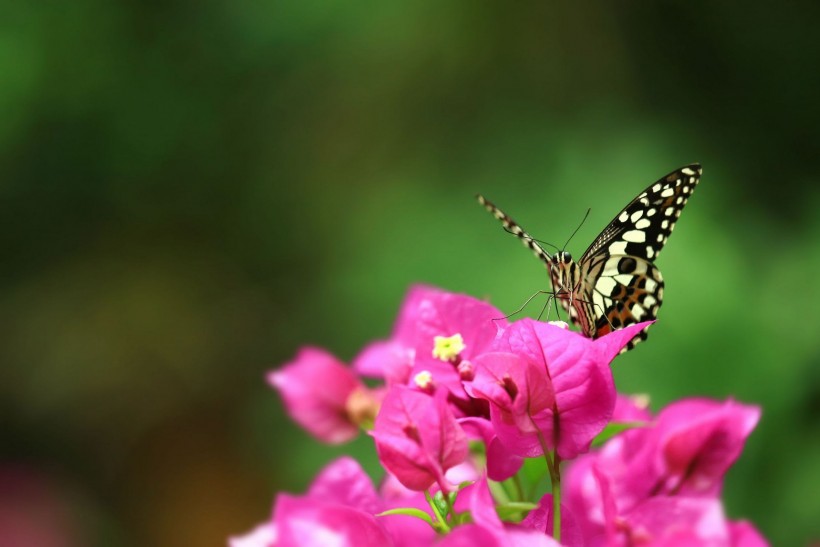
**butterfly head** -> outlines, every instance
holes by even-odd
[[[554,290],[560,293],[573,292],[580,282],[580,271],[578,266],[569,252],[561,251],[551,257],[550,261],[551,263],[550,273],[552,280]]]

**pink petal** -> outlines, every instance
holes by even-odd
[[[627,525],[632,537],[651,539],[654,544],[679,547],[694,545],[729,545],[729,530],[721,502],[715,499],[670,497],[661,496],[649,499],[638,506],[626,516]]]
[[[319,547],[331,545],[338,547],[377,547],[394,545],[384,526],[380,525],[374,516],[354,508],[330,503],[324,503],[314,499],[293,497],[281,493],[277,498],[273,517],[278,535],[276,547],[295,547],[312,546]]]
[[[300,350],[295,359],[281,368],[268,374],[268,382],[279,391],[284,400],[286,409],[292,419],[321,441],[334,444],[342,443],[352,439],[358,434],[358,426],[349,420],[346,413],[346,402],[353,390],[365,388],[352,371],[330,354],[318,348],[307,347]],[[322,382],[317,382],[316,378],[321,378]]]
[[[553,530],[553,498],[551,494],[546,494],[539,501],[538,506],[528,514],[526,518],[520,523],[522,527],[529,528],[540,532],[551,537]],[[576,523],[574,516],[567,506],[561,503],[561,545],[568,547],[582,547],[585,545],[582,534]]]
[[[504,316],[501,312],[487,302],[465,295],[450,293],[441,290],[423,286],[417,286],[412,288],[404,302],[393,337],[404,345],[414,349],[417,356],[431,356],[434,345],[434,337],[461,334],[466,344],[463,357],[469,359],[485,350],[494,341],[499,329],[506,325],[506,321],[492,321]]]
[[[752,524],[746,521],[729,522],[729,528],[731,539],[731,547],[768,547],[769,543]]]
[[[356,460],[347,456],[343,456],[332,462],[324,468],[314,480],[309,489],[307,497],[329,503],[335,503],[359,509],[367,513],[374,514],[383,511],[383,502],[377,493],[370,478],[364,471]]]
[[[482,477],[472,485],[470,494],[470,511],[473,518],[474,522],[485,527],[499,529],[503,528],[502,522],[495,510],[495,503],[489,489],[486,477]]]
[[[506,448],[496,435],[492,423],[488,420],[477,417],[469,417],[458,420],[467,434],[473,438],[478,438],[485,442],[487,474],[489,479],[500,482],[507,479],[516,474],[523,464],[523,458],[514,454]]]
[[[274,547],[277,545],[276,540],[276,529],[271,522],[267,522],[258,526],[246,534],[239,536],[233,536],[228,541],[228,547]]]
[[[388,385],[397,384],[405,384],[409,380],[414,360],[414,351],[393,340],[375,342],[367,346],[353,361],[353,369],[358,373],[364,376],[376,378],[384,378]]]
[[[618,422],[648,422],[652,421],[652,416],[648,408],[648,397],[632,396],[623,395],[619,393],[616,399],[616,403],[612,419]]]
[[[229,539],[229,547],[275,547],[277,544],[277,535],[276,530],[272,523],[264,523],[259,525],[250,532],[241,536],[234,536]]]
[[[593,342],[577,333],[550,324],[524,319],[513,324],[503,332],[493,347],[498,350],[513,353],[536,365],[551,380],[555,395],[555,406],[558,412],[557,427],[550,442],[563,459],[571,459],[588,450],[593,438],[603,430],[612,415],[616,395],[608,360],[609,350],[614,348],[616,344],[606,340],[609,336],[617,335],[618,331]],[[614,337],[625,344],[629,338],[624,334]]]
[[[672,404],[659,414],[657,428],[666,471],[668,475],[667,486],[677,493],[688,493],[694,495],[714,494],[720,491],[723,477],[728,469],[739,457],[746,439],[760,419],[760,411],[758,407],[743,405],[730,400],[722,403],[700,399],[689,399]]]
[[[475,397],[483,398],[491,403],[490,410],[491,421],[500,442],[515,455],[522,457],[536,457],[544,453],[544,442],[550,449],[553,436],[555,399],[549,377],[545,375],[540,365],[512,353],[493,352],[483,354],[475,359],[475,376],[473,381],[465,384],[466,389]]]
[[[655,321],[646,321],[619,329],[611,332],[595,340],[594,343],[596,349],[599,353],[599,360],[610,363],[628,343],[633,338],[642,330],[651,325]]]
[[[407,487],[413,490],[424,490],[435,482],[444,488],[444,471],[464,461],[468,453],[467,438],[446,402],[446,391],[438,392],[435,397],[401,386],[395,386],[386,396],[372,431],[380,461],[392,473]]]
[[[440,547],[508,547],[499,540],[493,532],[481,526],[474,524],[468,524],[457,527],[441,539],[436,545]]]

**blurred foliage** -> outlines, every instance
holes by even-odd
[[[816,310],[820,309],[820,192],[818,168],[820,5],[805,0],[781,5],[665,2],[604,4],[431,2],[398,3],[224,2],[8,2],[0,19],[0,238],[4,266],[0,272],[0,466],[38,492],[29,505],[61,508],[36,514],[38,530],[55,529],[61,545],[214,545],[266,518],[275,490],[301,491],[320,466],[339,453],[355,453],[376,468],[369,439],[328,450],[290,424],[263,373],[290,358],[301,344],[315,343],[348,360],[369,340],[387,335],[405,290],[417,281],[484,297],[510,312],[546,283],[545,270],[473,201],[478,190],[506,209],[537,237],[562,243],[591,206],[592,214],[568,248],[577,254],[630,198],[660,176],[691,161],[703,162],[704,178],[659,264],[667,281],[665,304],[648,342],[614,363],[619,390],[651,394],[654,409],[686,396],[730,397],[763,405],[763,419],[726,482],[728,514],[753,520],[775,544],[798,544],[820,537],[820,343]]]

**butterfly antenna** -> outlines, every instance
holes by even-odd
[[[530,237],[530,236],[523,237],[518,234],[510,229],[504,226],[504,230],[508,233],[515,235],[529,241],[534,241],[540,244],[542,244],[553,248],[557,252],[561,250],[555,245],[546,241]]]
[[[577,233],[584,223],[588,217],[591,211],[591,208],[588,208],[582,220],[570,236],[563,247],[564,251],[571,240]]]

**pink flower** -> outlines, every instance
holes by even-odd
[[[229,547],[275,547],[277,538],[276,529],[271,521],[259,525],[251,531],[240,536],[234,536],[229,539]]]
[[[753,539],[742,539],[741,543],[728,539],[730,535],[745,538],[760,537],[742,527],[736,528],[722,517],[722,508],[716,501],[722,487],[724,474],[739,455],[746,438],[758,421],[760,413],[757,407],[742,405],[730,400],[724,403],[695,399],[672,404],[660,413],[653,426],[636,428],[618,435],[605,444],[599,452],[582,457],[571,465],[564,481],[566,503],[579,521],[587,543],[598,537],[612,537],[623,532],[640,536],[645,532],[655,538],[678,542],[695,532],[699,539],[710,537],[703,526],[714,524],[717,535],[726,540],[719,545],[755,544]],[[677,532],[678,527],[687,531]]]
[[[470,373],[470,361],[488,348],[506,322],[502,320],[495,321],[504,315],[488,303],[465,295],[455,294],[424,286],[416,286],[411,289],[404,301],[390,340],[372,343],[354,361],[354,369],[369,376],[384,377],[389,385],[400,384],[412,384],[418,374],[424,373],[433,389],[444,387],[455,396],[463,400],[467,399],[461,385],[462,376]],[[453,352],[441,351],[441,341],[457,337],[460,344],[448,346]]]
[[[535,509],[531,511],[521,523],[521,526],[537,530],[544,534],[552,534],[553,528],[553,498],[551,494],[547,494],[542,497]],[[583,537],[571,513],[565,505],[561,503],[561,545],[568,547],[584,547]]]
[[[276,547],[314,546],[319,547],[330,545],[345,547],[371,546],[377,547],[394,545],[387,531],[377,520],[375,516],[359,509],[312,498],[301,498],[280,494],[277,499],[273,517],[277,533]]]
[[[402,484],[411,490],[424,491],[436,482],[444,492],[450,491],[444,474],[448,469],[464,461],[468,453],[466,434],[457,423],[453,414],[446,401],[446,392],[440,391],[433,396],[402,386],[395,386],[387,394],[375,422],[375,428],[371,433],[375,440],[379,459],[386,469],[395,475]]]
[[[300,350],[295,359],[280,369],[268,373],[268,382],[279,391],[284,400],[287,411],[292,419],[321,441],[333,444],[349,441],[358,434],[360,423],[372,421],[378,406],[378,394],[367,389],[351,370],[329,353],[317,348],[307,347]]]
[[[383,378],[388,385],[399,384],[405,384],[409,379],[414,361],[415,353],[413,349],[396,340],[384,340],[371,343],[353,360],[353,369],[363,376],[375,378]]]
[[[526,526],[507,524],[503,523],[498,516],[495,509],[495,504],[489,490],[486,478],[482,478],[460,492],[459,497],[468,496],[469,510],[474,523],[460,526],[451,531],[438,545],[442,547],[472,547],[476,546],[489,547],[522,547],[526,546],[541,547],[560,547],[560,545],[542,531]]]
[[[348,457],[342,457],[329,464],[317,475],[305,496],[277,495],[272,520],[257,526],[251,533],[230,539],[230,547],[282,547],[308,545],[371,546],[394,545],[389,529],[376,515],[387,507],[375,490],[369,478],[356,461]]]
[[[737,547],[768,547],[768,542],[752,524],[747,521],[737,521],[729,523],[729,528],[731,539],[731,545]]]
[[[719,499],[659,496],[647,499],[637,506],[620,520],[617,531],[609,537],[608,545],[628,547],[639,543],[672,547],[682,547],[706,545],[717,547],[755,547],[766,544],[757,531],[750,527],[739,527],[726,519],[722,504]]]
[[[511,353],[488,353],[476,358],[476,374],[474,380],[467,384],[467,390],[472,396],[485,399],[490,402],[490,417],[496,434],[505,448],[520,457],[532,457],[544,454],[543,444],[552,439],[555,398],[552,384],[539,365]]]
[[[760,419],[760,407],[743,405],[731,400],[722,403],[701,399],[688,399],[670,405],[659,414],[657,423],[656,434],[658,445],[655,455],[655,468],[660,471],[659,484],[655,487],[671,494],[718,495],[722,487],[723,477],[728,469],[739,457],[746,439]]]
[[[602,431],[612,416],[616,395],[609,364],[619,352],[647,323],[642,323],[618,330],[596,340],[591,340],[555,325],[524,319],[514,323],[502,332],[492,346],[494,352],[476,359],[476,377],[470,388],[475,396],[485,398],[492,403],[491,417],[499,437],[508,449],[521,456],[530,457],[542,454],[544,449],[556,449],[561,459],[570,459],[588,450],[593,438]]]
[[[363,470],[356,460],[346,456],[337,459],[326,466],[315,478],[308,490],[307,497],[311,499],[357,508],[368,513],[375,514],[383,510],[383,501],[375,489],[370,478]]]
[[[503,481],[515,475],[523,464],[524,459],[507,449],[497,436],[491,421],[477,417],[467,417],[457,420],[470,438],[479,439],[485,443],[487,475],[489,479],[496,481]]]
[[[649,400],[647,396],[628,396],[618,393],[615,408],[613,413],[612,420],[616,422],[627,423],[645,423],[652,421],[652,416],[648,409]]]

